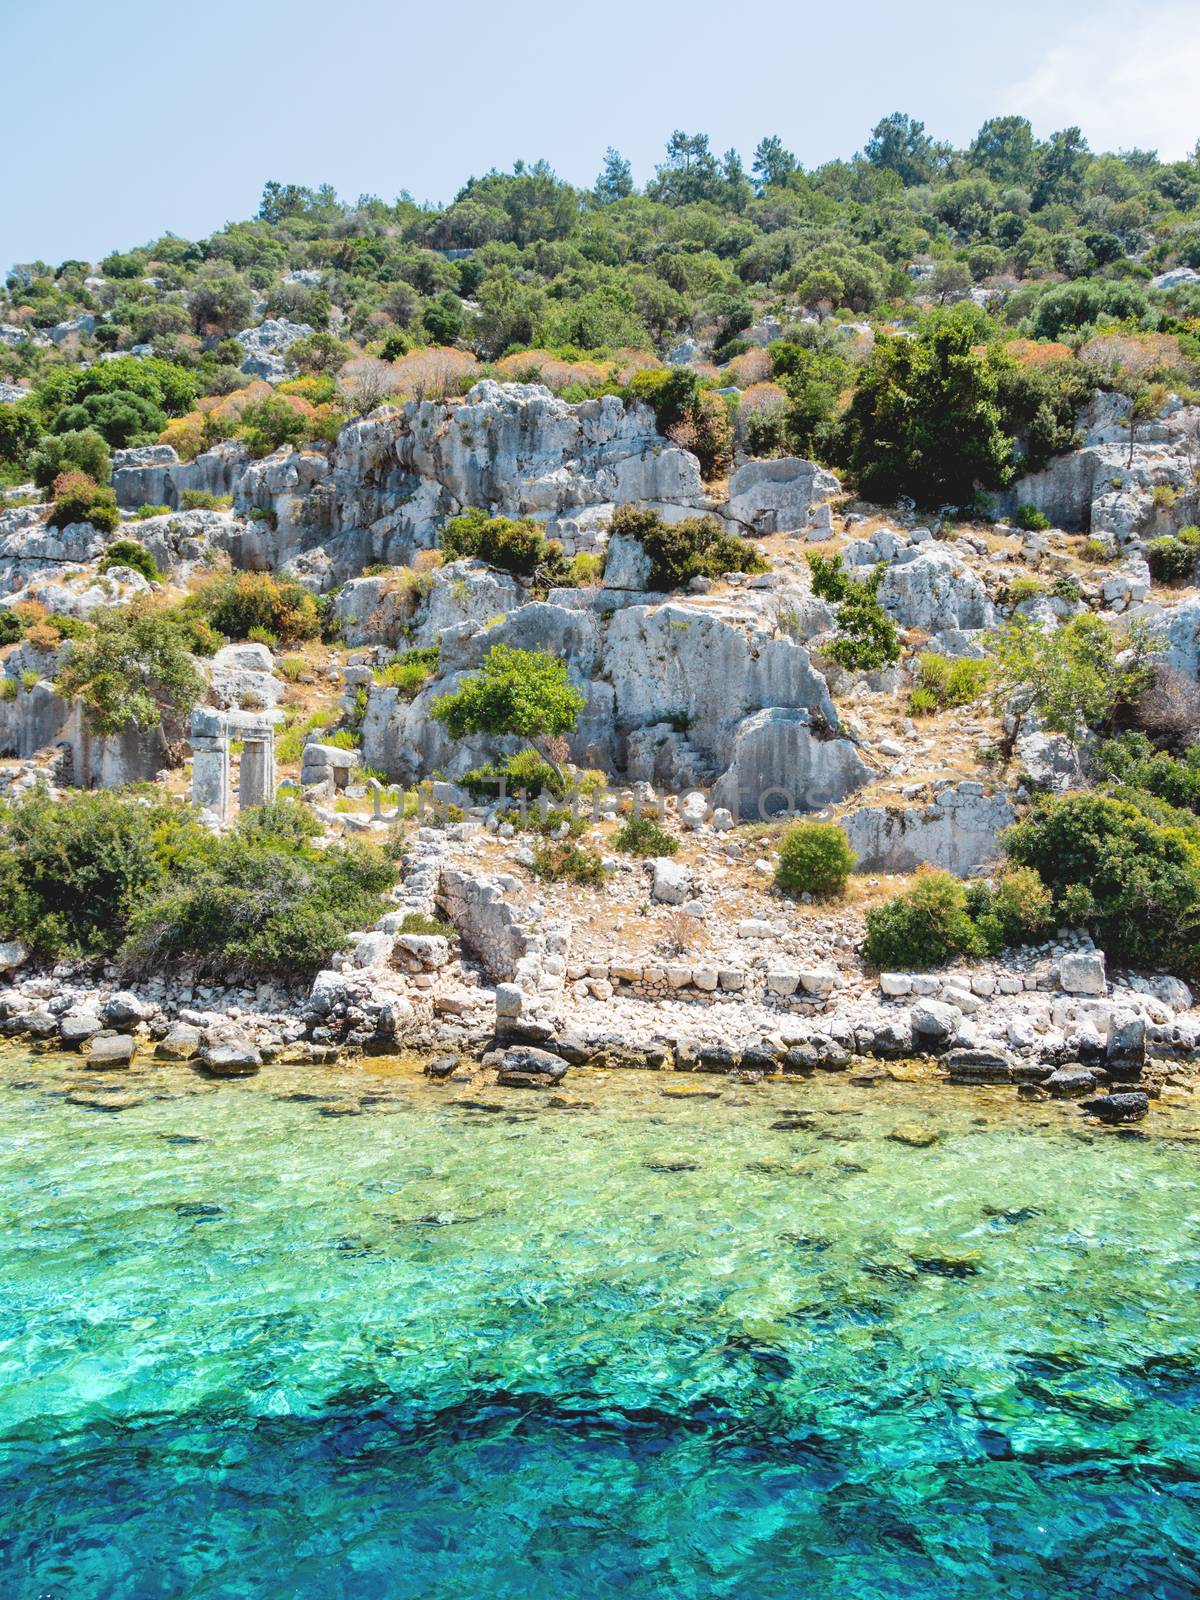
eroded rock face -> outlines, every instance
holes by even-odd
[[[202,491],[219,497],[232,494],[249,461],[245,447],[238,442],[222,442],[188,462],[182,462],[172,447],[159,445],[114,452],[112,483],[119,507],[132,510],[144,504],[178,508],[180,495],[186,490]]]
[[[760,535],[802,530],[808,524],[811,508],[841,492],[841,484],[835,475],[807,459],[785,457],[747,462],[734,473],[729,482],[729,501],[722,514],[728,519],[741,524],[741,530]]]
[[[874,775],[851,740],[817,734],[807,710],[777,705],[745,717],[733,731],[726,769],[712,790],[713,804],[727,809],[739,820],[765,819],[785,812],[814,810],[841,799],[869,781]]]
[[[1000,833],[1015,822],[1017,816],[1007,795],[986,796],[978,783],[968,782],[942,790],[930,807],[915,808],[868,807],[847,814],[839,820],[857,857],[857,871],[910,872],[925,863],[964,876],[973,868],[1000,858]]]
[[[879,603],[903,627],[925,629],[932,633],[944,630],[974,630],[994,626],[996,612],[981,580],[958,554],[943,544],[931,542],[904,550],[886,568],[879,590]]]

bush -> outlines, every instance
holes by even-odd
[[[460,934],[454,924],[420,912],[409,912],[403,917],[399,931],[403,934],[412,934],[444,937],[451,940],[457,940]]]
[[[1191,745],[1179,759],[1163,751],[1156,751],[1144,734],[1126,733],[1119,738],[1105,741],[1097,751],[1096,764],[1102,773],[1123,785],[1152,794],[1174,807],[1200,813],[1200,745]]]
[[[125,567],[138,572],[150,582],[161,582],[161,573],[153,556],[145,546],[134,540],[120,539],[108,547],[98,569],[102,574],[114,567]]]
[[[994,887],[982,880],[976,880],[967,886],[967,908],[983,940],[988,953],[996,956],[1005,948],[1038,941],[1046,937],[1053,927],[1053,896],[1036,872],[1032,868],[1010,866],[1001,874]]]
[[[561,559],[561,548],[556,542],[547,542],[543,528],[531,518],[494,517],[479,508],[468,508],[464,513],[447,521],[441,530],[440,547],[446,561],[473,557],[514,575],[529,577],[550,560]]]
[[[229,509],[232,503],[231,496],[217,496],[209,491],[190,489],[179,492],[179,507],[180,511],[205,510],[219,511]]]
[[[171,508],[166,505],[156,505],[148,503],[144,503],[134,511],[134,519],[140,521],[146,520],[170,513]]]
[[[684,587],[695,577],[719,578],[728,572],[759,573],[767,570],[768,563],[751,543],[728,533],[715,518],[704,516],[688,517],[675,524],[665,524],[656,511],[625,504],[616,510],[610,522],[610,531],[640,542],[652,561],[650,585],[654,590],[671,591]]]
[[[457,689],[434,702],[432,716],[445,725],[452,738],[460,739],[472,733],[516,736],[529,740],[561,737],[573,729],[586,703],[585,696],[571,684],[565,663],[544,651],[529,651],[500,644],[491,647],[480,671],[463,681]]]
[[[115,389],[88,395],[80,401],[65,407],[59,412],[54,422],[55,432],[78,431],[94,428],[114,450],[156,441],[168,422],[166,413],[144,396],[125,389]]]
[[[389,665],[376,671],[375,680],[380,686],[397,688],[401,699],[413,700],[427,682],[438,674],[440,657],[440,643],[429,646],[414,648],[405,652]]]
[[[922,970],[939,965],[953,955],[983,955],[986,951],[986,942],[968,912],[967,894],[963,884],[949,873],[925,867],[918,872],[911,888],[866,913],[867,934],[863,949],[864,959],[877,969]]]
[[[346,947],[348,931],[375,922],[385,909],[384,893],[395,882],[395,866],[377,846],[357,843],[316,848],[321,824],[294,801],[279,801],[243,814],[232,834],[206,837],[204,845],[187,853],[176,872],[136,909],[121,957],[127,969],[159,971],[165,963],[188,963],[224,982],[274,976],[293,980],[310,976]]]
[[[990,667],[987,661],[968,658],[948,658],[927,650],[918,656],[918,683],[910,698],[910,715],[928,714],[946,707],[966,705],[978,699],[985,691],[990,680]]]
[[[781,845],[775,877],[776,886],[790,894],[808,893],[816,898],[825,899],[841,895],[855,864],[855,857],[844,830],[835,824],[802,822],[788,829]]]
[[[100,434],[91,428],[74,432],[67,432],[46,436],[31,454],[30,464],[34,480],[39,488],[48,489],[63,472],[78,472],[84,474],[98,484],[107,484],[111,477],[111,455],[108,444]]]
[[[175,852],[195,844],[202,832],[181,809],[161,800],[146,802],[108,791],[74,794],[55,800],[37,788],[0,817],[0,929],[5,937],[20,939],[42,958],[112,956],[122,943],[139,904],[161,887]]]
[[[143,728],[162,727],[168,744],[181,734],[183,716],[203,700],[207,686],[195,664],[192,653],[196,640],[186,617],[145,597],[127,607],[97,610],[92,627],[84,637],[73,640],[66,660],[59,672],[56,688],[65,697],[79,697],[91,728],[102,734],[118,733],[131,724]]]
[[[867,581],[849,581],[836,610],[837,636],[827,648],[829,657],[847,670],[873,671],[898,661],[900,654],[900,641],[895,624],[883,610],[877,598],[884,567],[878,566]]]
[[[210,579],[196,594],[193,602],[216,630],[234,640],[249,638],[251,628],[266,629],[275,639],[287,643],[316,637],[320,631],[320,615],[316,599],[310,592],[291,580],[277,579],[267,574],[243,572]]]
[[[1016,515],[1016,523],[1022,530],[1034,532],[1048,530],[1051,526],[1050,520],[1037,508],[1028,504],[1023,504],[1018,507]]]
[[[99,485],[81,471],[67,471],[55,479],[53,487],[55,506],[50,518],[50,526],[64,528],[74,523],[87,522],[102,532],[112,532],[120,525],[120,519],[114,492],[110,489]]]
[[[1186,976],[1196,973],[1200,953],[1200,833],[1191,816],[1130,790],[1120,797],[1083,793],[1041,800],[1032,814],[1009,831],[1005,843],[1009,860],[1035,869],[1053,894],[1055,907],[1064,920],[1085,923],[1112,960],[1137,967],[1170,969]],[[1085,890],[1091,902],[1088,910],[1078,888]]]
[[[630,854],[641,857],[661,857],[674,855],[679,849],[680,840],[650,814],[644,812],[630,816],[614,837],[613,842],[616,848]]]
[[[1149,541],[1146,546],[1146,554],[1153,581],[1164,584],[1189,581],[1194,577],[1199,551],[1195,545],[1181,537],[1162,536]]]
[[[573,843],[562,844],[544,843],[534,847],[531,870],[538,877],[547,881],[569,881],[595,886],[603,884],[605,873],[602,859],[594,848]]]

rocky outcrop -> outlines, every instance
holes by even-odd
[[[996,619],[995,609],[982,582],[957,552],[940,543],[931,542],[901,549],[886,568],[879,590],[880,605],[902,626],[936,632],[944,630],[974,630],[993,626]]]
[[[310,325],[292,323],[284,319],[271,318],[254,327],[243,330],[236,335],[245,355],[240,370],[250,377],[277,384],[290,375],[286,355],[291,346],[315,332]]]
[[[120,508],[133,510],[143,505],[166,506],[177,510],[182,492],[190,489],[218,496],[232,495],[250,459],[243,445],[233,442],[224,442],[198,455],[191,462],[181,462],[173,446],[157,445],[115,451],[113,458],[112,485]]]
[[[804,530],[808,524],[812,507],[841,492],[842,487],[835,475],[809,460],[787,457],[748,461],[735,472],[729,482],[729,499],[721,514],[742,526],[740,531],[761,535]]]
[[[741,721],[733,731],[726,768],[712,790],[713,805],[727,808],[737,820],[762,820],[788,812],[816,810],[841,799],[876,776],[849,739],[833,737],[816,729],[806,709],[775,706],[757,712]]]
[[[956,787],[943,788],[928,808],[866,807],[849,813],[838,819],[857,857],[856,870],[907,873],[926,863],[963,877],[976,867],[997,860],[1001,853],[999,835],[1016,821],[1015,811],[1007,795],[986,796],[980,783],[962,782]]]

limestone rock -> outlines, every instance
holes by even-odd
[[[1107,991],[1104,954],[1100,951],[1068,953],[1061,958],[1059,972],[1060,987],[1068,994],[1088,996],[1103,996]]]

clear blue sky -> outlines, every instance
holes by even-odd
[[[467,0],[422,6],[378,0],[213,0],[187,7],[156,0],[59,0],[6,8],[3,177],[0,181],[0,271],[16,260],[93,259],[168,231],[195,238],[255,211],[264,180],[334,185],[343,197],[408,190],[418,199],[449,199],[468,175],[542,156],[571,181],[590,184],[610,143],[631,160],[639,184],[650,176],[672,128],[708,132],[718,153],[734,145],[747,160],[761,135],[776,132],[807,166],[859,149],[878,118],[899,109],[925,121],[932,134],[962,144],[991,115],[1021,111],[1041,134],[1078,122],[1095,147],[1156,146],[1164,157],[1183,157],[1200,136],[1200,39],[1194,0],[1100,1],[1083,11],[1074,0],[1009,0],[1003,8],[937,0],[864,0],[844,9],[793,0],[658,6],[651,0],[611,0],[587,7],[568,0]]]

